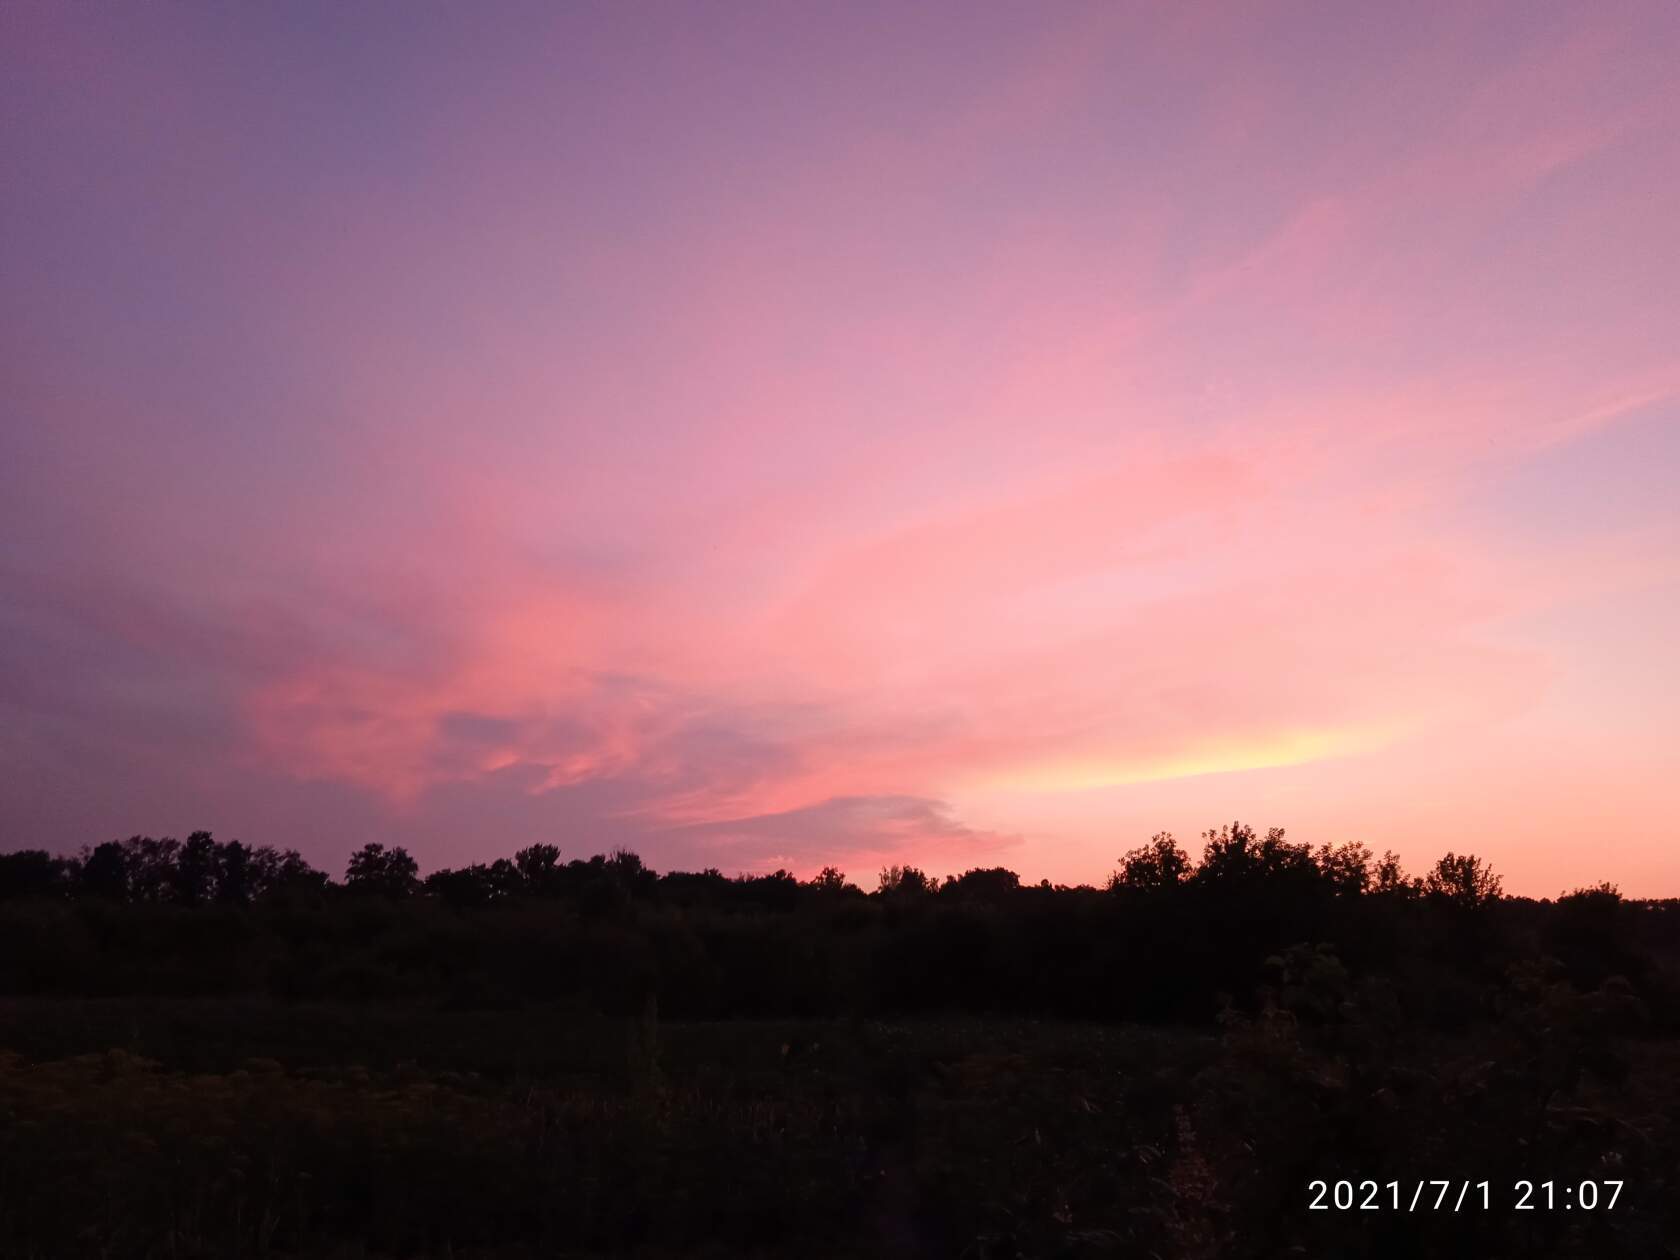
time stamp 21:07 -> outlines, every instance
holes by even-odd
[[[1373,1180],[1315,1180],[1308,1183],[1309,1210],[1338,1211],[1451,1212],[1508,1210],[1521,1211],[1613,1211],[1625,1184],[1620,1180],[1585,1180],[1574,1182],[1516,1180],[1512,1182],[1436,1180],[1377,1182]]]

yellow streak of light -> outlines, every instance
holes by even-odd
[[[1275,732],[1262,737],[1205,744],[1168,757],[1143,761],[1122,756],[1057,763],[988,778],[987,788],[1034,793],[1072,792],[1190,777],[1293,766],[1367,751],[1386,741],[1380,732],[1351,730],[1298,730]]]

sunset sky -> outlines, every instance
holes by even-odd
[[[866,887],[889,860],[943,872],[1005,864],[1029,879],[1101,882],[1127,847],[1240,819],[1314,843],[1355,839],[1421,867],[1449,848],[1486,855],[1514,892],[1545,895],[1608,878],[1633,895],[1680,895],[1680,4],[1594,4],[64,5],[0,8],[0,850],[192,831],[297,849],[332,872],[365,840],[405,844],[425,868],[488,859],[545,839],[575,858],[624,844],[658,867],[843,869]]]

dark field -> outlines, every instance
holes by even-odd
[[[562,864],[552,849],[420,881],[403,854],[360,853],[342,885],[285,857],[196,837],[186,845],[139,840],[68,858],[0,856],[0,1172],[0,1258],[685,1256],[1180,1257],[1659,1257],[1680,1255],[1680,907],[1593,888],[1549,902],[1506,897],[1475,859],[1449,857],[1419,880],[1353,846],[1313,851],[1241,827],[1210,834],[1198,864],[1164,838],[1127,855],[1109,888],[1026,887],[1000,869],[939,881],[900,869],[868,895],[829,872],[816,880],[649,872],[629,854]]]
[[[1544,1098],[1545,1048],[1488,1035],[1431,1041],[1373,1063],[1317,1044],[1289,1020],[1235,1021],[1221,1033],[1019,1020],[657,1022],[537,1010],[445,1013],[413,1007],[120,1000],[10,1002],[0,1009],[0,1208],[0,1253],[10,1257],[150,1255],[511,1256],[593,1255],[1348,1256],[1664,1256],[1680,1232],[1674,1201],[1680,1050],[1673,1041],[1628,1040],[1620,1085],[1587,1080],[1566,1097]],[[1613,1212],[1511,1212],[1507,1195],[1489,1213],[1308,1212],[1311,1179],[1413,1180],[1417,1177],[1575,1182],[1616,1177],[1627,1184]]]

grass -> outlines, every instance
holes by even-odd
[[[1485,1070],[1492,1043],[1385,1047],[1374,1053],[1316,1043],[1291,1022],[1237,1021],[1218,1036],[1195,1030],[1022,1020],[660,1022],[655,1013],[615,1020],[552,1008],[458,1012],[411,1006],[202,1001],[42,1000],[0,1005],[0,1253],[8,1257],[442,1256],[1136,1256],[1409,1255],[1630,1256],[1672,1234],[1676,1053],[1671,1042],[1634,1043],[1624,1083],[1588,1076],[1568,1098],[1535,1103],[1511,1084],[1532,1069],[1513,1058],[1503,1076]],[[1504,1154],[1521,1133],[1534,1174],[1581,1177],[1614,1154],[1630,1195],[1614,1219],[1315,1217],[1303,1211],[1309,1176],[1457,1176]]]

